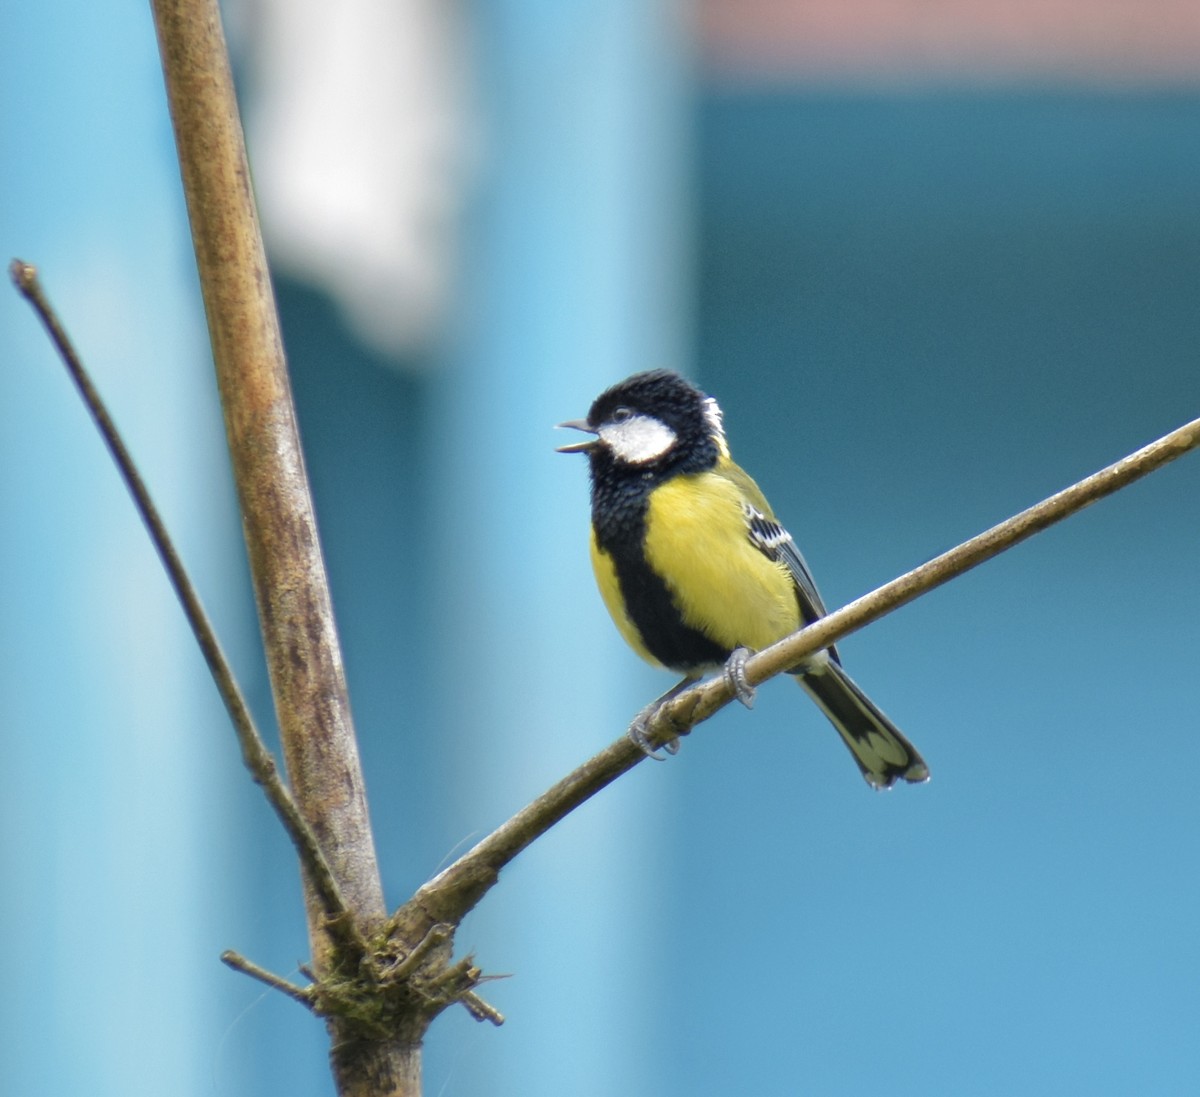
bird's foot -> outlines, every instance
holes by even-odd
[[[749,710],[753,707],[757,688],[750,684],[746,676],[745,665],[749,658],[753,653],[745,647],[739,647],[732,652],[727,661],[724,670],[724,678],[737,699]]]
[[[630,724],[627,734],[630,739],[646,756],[658,761],[665,761],[667,756],[657,750],[650,740],[647,729],[653,718],[665,702],[665,699],[658,699],[641,709]],[[680,743],[678,738],[674,738],[663,744],[663,750],[672,755],[678,752]]]
[[[629,738],[645,755],[659,761],[665,761],[665,756],[657,751],[649,739],[648,730],[650,724],[660,709],[682,691],[698,680],[698,676],[688,675],[665,693],[640,710],[631,723],[627,732]],[[662,745],[667,754],[674,755],[679,751],[680,741],[677,737],[669,740]]]

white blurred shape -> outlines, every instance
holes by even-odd
[[[309,0],[256,0],[252,8],[231,13],[253,66],[247,116],[248,143],[264,231],[276,268],[331,295],[361,340],[387,354],[418,348],[436,336],[454,278],[458,226],[469,162],[469,54],[465,20],[459,5],[431,0],[346,0],[333,6]]]

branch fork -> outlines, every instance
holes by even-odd
[[[235,726],[244,760],[290,837],[302,867],[313,959],[309,986],[299,986],[229,952],[223,962],[292,998],[328,1021],[336,1086],[344,1097],[420,1093],[420,1041],[433,1015],[459,1001],[478,1019],[500,1024],[504,1017],[475,993],[485,978],[471,956],[452,961],[453,933],[514,857],[579,805],[646,758],[625,736],[573,771],[422,887],[389,917],[385,908],[332,610],[299,441],[278,324],[216,0],[152,0],[221,397],[290,785],[284,782],[254,723],[202,606],[107,412],[40,289],[33,266],[14,260],[12,278],[45,324],[126,480],[181,602]],[[868,623],[1200,445],[1200,419],[851,603],[746,661],[746,682],[755,687]],[[646,730],[653,746],[686,734],[733,699],[729,683],[719,676],[683,691],[656,711]]]
[[[221,955],[225,964],[283,993],[331,1023],[337,1077],[353,1081],[362,1072],[361,1060],[379,1048],[414,1052],[433,1016],[459,1002],[478,1020],[501,1025],[504,1016],[475,993],[486,978],[471,956],[452,961],[453,936],[462,919],[497,882],[503,867],[566,815],[647,757],[626,735],[573,771],[418,890],[386,920],[347,900],[318,834],[285,783],[252,718],[197,595],[145,487],[86,371],[46,298],[32,266],[15,259],[10,268],[15,285],[34,307],[54,342],[117,463],[168,572],[235,725],[246,766],[261,787],[292,840],[309,886],[318,964],[301,969],[313,982],[301,987],[230,951]],[[745,681],[756,687],[866,625],[1200,445],[1199,418],[875,590],[746,660]],[[644,728],[651,746],[661,746],[689,732],[735,698],[728,676],[718,676],[684,690],[661,706]],[[401,1054],[399,1062],[412,1065],[413,1056]]]

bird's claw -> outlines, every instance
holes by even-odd
[[[698,680],[697,676],[688,674],[665,693],[639,711],[630,725],[627,733],[629,738],[645,755],[660,761],[665,760],[664,756],[658,752],[650,741],[647,729],[661,708],[676,697],[681,692]],[[680,750],[680,739],[675,737],[662,744],[662,749],[672,756]]]
[[[658,761],[666,761],[666,756],[658,751],[650,740],[647,729],[653,718],[665,702],[660,698],[640,710],[631,723],[627,733],[629,738],[646,756]],[[667,754],[673,755],[678,752],[680,744],[678,738],[673,738],[662,745]]]
[[[752,652],[744,647],[739,647],[731,653],[725,665],[724,672],[724,678],[737,700],[749,709],[753,708],[757,688],[750,684],[746,676],[745,665]]]

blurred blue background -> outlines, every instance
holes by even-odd
[[[279,300],[341,631],[389,903],[399,904],[431,874],[620,732],[631,713],[668,683],[622,648],[595,595],[586,559],[585,465],[553,454],[553,423],[583,414],[596,391],[629,372],[662,364],[685,369],[721,400],[733,447],[802,545],[831,606],[843,603],[1197,415],[1200,408],[1200,86],[1175,3],[1132,6],[1116,28],[1061,0],[1088,51],[1109,31],[1113,51],[1075,53],[1070,29],[1031,62],[979,14],[982,39],[856,55],[877,28],[849,19],[816,68],[780,44],[815,40],[766,3],[744,8],[734,49],[723,18],[736,4],[502,2],[436,21],[431,4],[397,8],[407,49],[448,60],[424,86],[443,138],[421,137],[385,89],[350,87],[352,120],[374,138],[366,154],[416,148],[378,177],[385,196],[416,172],[437,183],[408,203],[348,220],[333,155],[313,179],[329,210],[272,219],[289,201],[269,46],[282,8],[233,9],[256,171],[275,254]],[[452,1010],[433,1026],[424,1067],[428,1094],[1062,1094],[1192,1093],[1199,1068],[1200,809],[1194,796],[1200,463],[1193,455],[845,641],[847,665],[926,754],[931,784],[872,795],[825,720],[789,682],[765,687],[754,712],[725,710],[665,765],[643,764],[522,855],[460,931],[458,947],[500,975],[485,993],[510,1019],[497,1031]],[[0,929],[10,944],[0,1044],[12,1093],[330,1094],[321,1024],[217,963],[227,946],[292,977],[309,950],[288,846],[241,769],[225,717],[130,504],[35,320],[12,292],[0,295],[1,452],[0,766]],[[2,252],[36,262],[168,517],[264,722],[270,714],[151,22],[141,4],[102,11],[69,1],[6,8],[0,42],[8,107],[0,116]],[[407,227],[412,264],[397,273],[364,242],[390,219]],[[294,223],[328,227],[299,247]]]

